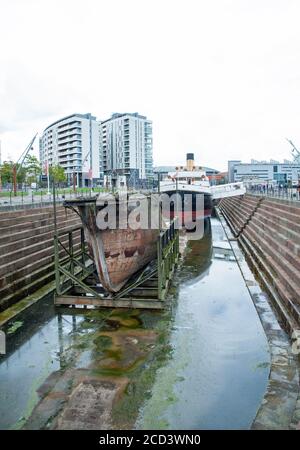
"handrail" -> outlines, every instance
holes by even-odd
[[[157,244],[158,266],[158,294],[159,300],[164,300],[167,290],[168,284],[170,280],[172,272],[177,262],[179,255],[179,238],[178,219],[179,218],[175,217],[170,224],[168,228],[160,232],[158,238]]]

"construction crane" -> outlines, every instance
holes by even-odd
[[[77,174],[75,170],[73,173],[73,189],[75,192],[76,188],[76,182]],[[82,169],[83,167],[91,153],[91,150],[89,150],[86,155],[82,162]],[[79,183],[79,176],[78,178],[78,185]],[[90,172],[92,169],[91,167]]]
[[[292,141],[286,138],[286,139],[292,147],[292,154],[294,158],[294,160],[296,163],[300,163],[300,152],[295,146]]]
[[[37,132],[36,134],[25,149],[18,160],[13,166],[12,170],[13,176],[13,188],[14,196],[18,195],[17,194],[17,177],[21,170],[23,166],[25,160],[30,150],[32,150],[33,146],[34,143],[37,136]]]

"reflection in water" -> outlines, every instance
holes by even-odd
[[[189,242],[185,261],[179,272],[178,304],[175,311],[174,326],[170,337],[173,350],[171,359],[159,370],[152,391],[152,395],[141,412],[137,426],[141,428],[248,428],[265,390],[268,373],[268,357],[266,340],[251,300],[218,220],[213,219],[206,224],[204,239]],[[152,312],[121,314],[117,312],[109,320],[103,321],[100,311],[97,316],[90,316],[86,313],[66,314],[57,315],[53,307],[53,299],[49,297],[18,316],[18,325],[11,323],[3,330],[8,332],[7,355],[0,358],[0,429],[22,426],[38,401],[41,386],[49,375],[57,371],[63,373],[67,367],[80,368],[93,367],[104,372],[111,362],[117,361],[120,367],[131,366],[142,357],[144,349],[153,346],[154,335],[152,331],[159,321],[163,324],[162,315]],[[113,333],[116,329],[115,341],[109,351],[111,359],[104,360],[103,350],[109,343],[98,337],[100,328]],[[141,348],[137,351],[136,338],[141,339]],[[126,337],[124,347],[120,341],[123,332]],[[122,355],[118,353],[121,348],[125,349]],[[142,391],[141,396],[150,396]],[[117,330],[122,325],[122,331]]]
[[[69,316],[56,315],[53,306],[53,299],[50,295],[48,298],[19,315],[17,320],[22,323],[22,327],[17,329],[15,333],[9,334],[14,325],[10,323],[3,329],[7,334],[7,354],[0,358],[0,429],[6,429],[11,427],[18,428],[23,425],[25,417],[29,415],[38,398],[37,390],[50,373],[65,367],[64,346],[69,346],[72,339],[72,333],[75,329],[76,323],[82,321],[82,317],[73,317],[73,322]]]
[[[177,309],[171,339],[173,350],[173,357],[169,364],[160,370],[157,375],[151,398],[145,405],[140,414],[137,427],[147,429],[212,429],[249,428],[265,391],[269,372],[269,358],[267,341],[255,309],[220,223],[215,219],[211,219],[212,233],[208,231],[202,241],[190,241],[188,254],[181,274]]]
[[[209,272],[209,268],[212,262],[212,255],[213,251],[212,240],[212,234],[211,221],[207,219],[204,226],[204,234],[202,239],[194,241],[195,240],[190,240],[187,247],[184,264],[181,272],[180,273],[180,283],[187,283],[190,279],[193,284],[201,278],[205,277]]]

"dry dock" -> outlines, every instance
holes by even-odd
[[[282,322],[292,338],[300,337],[300,202],[292,202],[252,195],[247,195],[242,197],[223,199],[219,206],[235,237],[244,251],[253,269],[269,294]]]
[[[207,227],[204,239],[188,243],[185,259],[175,277],[172,289],[169,293],[170,308],[164,311],[122,310],[90,310],[79,312],[55,310],[51,296],[32,306],[7,323],[4,328],[7,334],[7,355],[0,358],[0,428],[54,429],[161,428],[200,428],[284,428],[297,427],[298,369],[297,362],[292,354],[288,337],[280,326],[269,305],[268,300],[257,284],[243,257],[229,240],[220,221],[212,218],[211,227]],[[275,379],[276,395],[272,397]]]

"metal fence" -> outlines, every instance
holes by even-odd
[[[246,192],[250,194],[261,196],[272,197],[270,198],[284,199],[290,201],[300,201],[300,188],[296,187],[288,188],[290,187],[283,187],[275,186],[277,187],[270,186],[272,187],[264,186],[254,186],[250,187],[247,187]]]
[[[17,196],[11,191],[0,191],[0,208],[2,211],[6,207],[38,205],[44,205],[53,203],[53,192],[49,193],[44,190],[30,190],[26,191],[18,191]],[[113,193],[114,189],[105,188],[83,189],[79,189],[75,191],[71,189],[56,189],[56,201],[60,202],[84,196],[85,197],[90,197],[102,192],[109,192]],[[140,193],[148,194],[156,191],[153,189],[142,189],[138,191]],[[135,189],[126,189],[128,193],[138,192]],[[121,192],[126,188],[117,190]]]
[[[6,191],[0,192],[0,207],[10,206],[14,206],[31,205],[53,203],[53,194],[52,192],[48,194],[47,191],[39,190],[32,190],[28,191],[19,191],[16,196],[10,191]],[[104,192],[105,188],[100,191],[99,189],[94,190],[88,189],[90,190],[80,190],[76,191],[70,190],[56,190],[56,201],[63,201],[68,199],[72,199],[83,196],[88,197],[92,196],[100,192]]]

